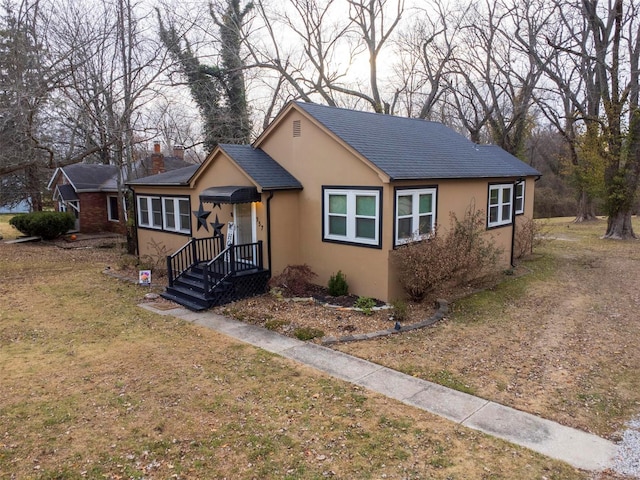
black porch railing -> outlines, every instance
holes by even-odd
[[[206,262],[218,256],[222,249],[223,241],[222,237],[208,237],[206,238],[191,238],[190,241],[173,254],[167,257],[167,266],[168,282],[170,287],[174,286],[174,281],[185,272],[200,263]]]
[[[228,278],[243,272],[247,272],[259,270],[263,270],[263,265],[262,240],[254,243],[237,245],[231,245],[222,251],[214,258],[208,262],[203,266],[204,288],[207,293],[213,292],[217,286],[225,282]]]
[[[262,270],[264,266],[263,260],[262,241],[239,245],[231,245],[223,249],[223,237],[209,237],[207,238],[191,238],[189,242],[167,258],[167,271],[169,287],[173,287],[176,280],[182,275],[196,266],[200,266],[203,270],[205,292],[210,292],[219,284],[231,276],[246,271]]]

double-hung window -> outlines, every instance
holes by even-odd
[[[488,227],[491,228],[509,224],[512,222],[513,207],[512,209],[513,192],[514,184],[496,184],[489,186],[488,213]]]
[[[399,245],[410,242],[427,238],[433,231],[435,227],[436,209],[436,188],[422,188],[418,189],[396,189],[395,235],[395,245]]]
[[[118,196],[107,196],[107,201],[108,221],[119,221]]]
[[[323,240],[359,244],[380,247],[380,230],[381,222],[380,189],[370,189],[323,188],[324,203]]]
[[[144,227],[158,229],[162,229],[162,203],[160,197],[140,196],[137,197],[138,205],[138,225]]]
[[[165,197],[163,200],[163,219],[164,221],[163,226],[164,230],[185,233],[190,233],[190,217],[189,198],[177,198]]]
[[[515,188],[515,213],[518,215],[524,213],[524,208],[525,182],[521,181],[516,183]]]

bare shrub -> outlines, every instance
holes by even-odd
[[[447,236],[439,235],[437,227],[428,239],[407,244],[398,248],[392,253],[392,257],[398,268],[400,283],[407,294],[415,301],[419,301],[427,294],[446,283],[448,285],[459,285],[486,275],[496,264],[500,251],[485,235],[484,212],[470,207],[462,220],[458,220],[454,213],[450,215],[451,227]]]
[[[305,264],[301,265],[289,265],[283,269],[281,273],[271,278],[268,285],[272,288],[280,288],[289,292],[294,295],[304,295],[308,293],[311,285],[311,280],[317,276],[308,265]]]
[[[533,253],[534,248],[540,240],[541,227],[539,222],[538,222],[533,219],[526,219],[525,221],[521,222],[516,225],[516,231],[514,241],[514,257],[519,259]]]
[[[140,257],[139,262],[139,267],[147,269],[155,269],[159,271],[166,272],[167,268],[167,257],[172,253],[165,244],[151,239],[147,244],[152,252]]]

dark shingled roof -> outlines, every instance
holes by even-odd
[[[218,146],[243,169],[245,173],[255,181],[259,186],[263,190],[302,189],[301,183],[271,157],[262,150],[253,148],[251,145],[222,144]]]
[[[105,182],[117,175],[117,167],[112,165],[90,164],[77,163],[63,167],[62,170],[74,187],[76,192],[100,190]]]
[[[76,193],[72,186],[68,184],[63,184],[56,187],[59,197],[64,201],[75,201],[80,200]],[[54,198],[56,196],[54,192]]]
[[[535,176],[540,175],[538,171],[497,146],[483,146],[475,144],[445,125],[430,121],[357,111],[302,102],[295,102],[297,106],[310,115],[394,180],[462,178],[477,178]]]
[[[140,178],[127,182],[127,185],[161,185],[174,186],[187,185],[189,181],[200,165],[189,165],[189,166],[165,172],[158,174]]]

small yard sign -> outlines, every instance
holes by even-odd
[[[151,284],[151,270],[140,270],[139,273],[139,284],[145,286],[150,286]]]

